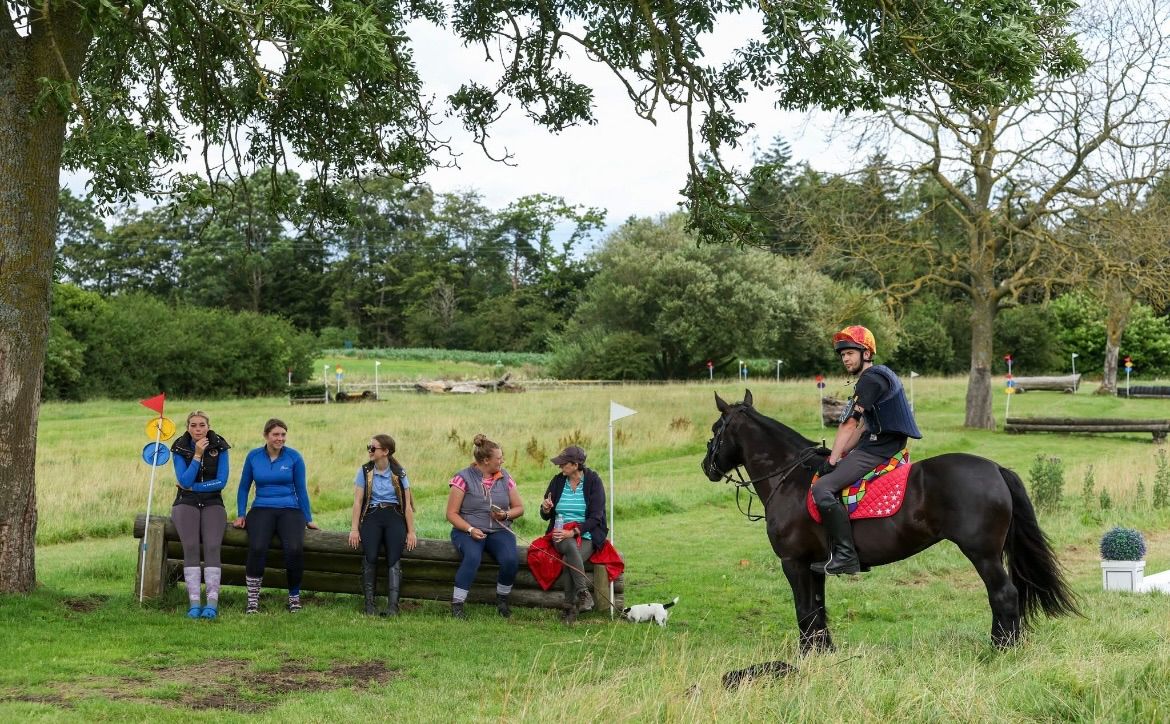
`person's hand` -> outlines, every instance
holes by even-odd
[[[307,529],[316,530],[320,530],[319,526],[314,522],[311,521],[306,523],[306,527]]]
[[[209,445],[209,441],[206,437],[201,439],[195,443],[195,456],[197,459],[201,459]]]
[[[491,514],[493,518],[497,521],[501,522],[505,522],[508,518],[507,512],[505,510],[493,507]]]
[[[560,542],[568,538],[574,537],[573,531],[565,529],[554,529],[551,534],[552,540],[555,542]]]
[[[239,516],[232,523],[233,527],[241,529],[245,528],[246,524],[246,518],[243,516]]]
[[[541,502],[541,511],[546,514],[552,510],[554,504],[552,499],[551,492],[546,495],[545,499]]]
[[[361,540],[359,531],[355,530],[351,530],[349,533],[348,540],[350,547],[355,549],[359,548]]]
[[[406,551],[412,551],[416,548],[418,540],[416,534],[412,531],[408,531],[406,538]]]
[[[818,474],[822,477],[827,475],[834,471],[836,467],[827,457],[821,464],[818,470]]]
[[[488,535],[478,528],[472,527],[468,533],[470,537],[474,540],[479,541],[486,539],[487,536]]]

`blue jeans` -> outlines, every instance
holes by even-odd
[[[468,533],[452,529],[451,539],[462,560],[455,577],[455,586],[465,590],[470,590],[482,559],[485,549],[499,565],[498,584],[511,587],[515,579],[519,564],[516,540],[513,534],[507,531],[500,531],[488,534],[484,540],[476,541]]]

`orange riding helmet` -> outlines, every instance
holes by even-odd
[[[839,352],[844,349],[856,349],[862,351],[869,351],[871,356],[876,355],[876,344],[874,336],[865,326],[854,325],[845,328],[833,336],[834,351]]]

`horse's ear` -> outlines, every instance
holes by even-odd
[[[721,398],[716,391],[715,395],[715,402],[718,410],[722,413],[726,413],[730,406]]]
[[[753,403],[753,399],[751,391],[745,388],[745,394],[743,402],[745,406],[751,407]]]

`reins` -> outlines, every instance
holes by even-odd
[[[736,486],[736,499],[737,509],[751,522],[756,522],[765,518],[768,504],[786,479],[797,467],[802,466],[809,459],[817,455],[820,448],[815,446],[805,449],[796,461],[785,470],[762,503],[765,510],[765,514],[751,514],[752,499],[758,499],[759,495],[750,487],[756,484],[774,477],[781,471],[781,467],[765,475],[744,481],[740,472],[741,466],[737,465],[731,472],[735,473],[737,479],[733,479],[730,473],[723,473],[724,481]],[[741,492],[746,490],[748,495],[748,509],[744,512],[740,499]]]
[[[722,472],[715,465],[715,456],[722,445],[728,420],[725,416],[722,424],[708,445],[708,453],[709,467],[717,473],[723,476],[724,482],[736,486],[736,502],[738,511],[753,523],[765,518],[767,506],[781,485],[796,468],[804,465],[809,459],[818,455],[821,450],[821,446],[813,446],[802,451],[797,460],[787,468],[779,467],[767,474],[746,480],[740,471],[742,464],[737,464],[730,472]],[[765,514],[752,514],[752,499],[760,497],[751,486],[777,476],[783,470],[774,486],[762,503],[765,510]],[[746,490],[748,497],[747,511],[744,510],[741,501],[741,493]],[[735,479],[730,475],[735,472]]]

